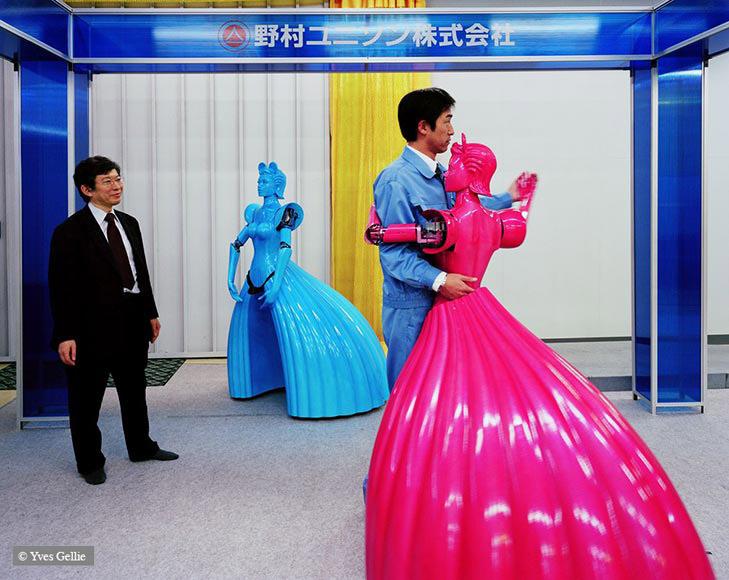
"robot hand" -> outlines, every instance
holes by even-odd
[[[497,213],[502,223],[502,232],[501,248],[510,248],[517,247],[522,244],[525,238],[528,218],[531,204],[538,180],[537,175],[533,173],[525,172],[516,179],[515,184],[521,203],[520,208],[503,210]]]
[[[278,277],[274,276],[270,284],[266,286],[263,294],[259,297],[259,301],[261,301],[263,307],[269,308],[273,306],[277,299],[280,289],[281,284],[280,283]]]
[[[228,285],[228,289],[231,296],[236,302],[242,302],[243,300],[234,282],[229,280]]]
[[[538,181],[537,173],[524,172],[515,180],[516,188],[521,204],[520,210],[523,216],[526,218],[529,210]]]

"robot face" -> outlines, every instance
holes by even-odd
[[[454,159],[452,156],[448,170],[445,175],[445,185],[446,191],[456,192],[461,191],[467,188],[471,180],[471,177],[461,162],[454,163]]]
[[[274,184],[274,176],[268,171],[264,169],[264,170],[259,171],[259,175],[257,183],[258,187],[258,191],[259,195],[264,196],[269,195],[273,192]]]
[[[258,167],[259,175],[257,183],[258,187],[258,195],[264,197],[275,196],[280,199],[284,197],[283,193],[286,185],[286,178],[284,173],[280,170],[275,162],[270,163],[267,167],[265,163],[260,163]]]
[[[490,148],[482,144],[476,143],[467,143],[463,134],[461,144],[455,143],[451,149],[452,155],[446,175],[446,190],[451,191],[460,191],[467,188],[480,195],[490,195],[490,181],[496,169],[497,164],[495,156]]]

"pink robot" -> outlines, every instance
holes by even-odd
[[[392,392],[373,449],[366,506],[366,564],[368,579],[454,579],[477,578],[512,579],[702,579],[715,577],[701,541],[678,494],[652,452],[610,402],[586,378],[517,321],[487,289],[474,284],[475,292],[453,301],[437,298],[425,322],[418,340]],[[528,211],[537,180],[534,174],[523,174],[518,182],[523,202],[519,210],[488,211],[478,201],[478,195],[489,195],[489,183],[497,165],[492,151],[484,145],[465,142],[454,144],[445,187],[458,195],[452,211],[429,211],[429,227],[371,225],[365,237],[372,243],[420,242],[441,270],[482,278],[493,252],[502,247],[517,247],[525,238]]]

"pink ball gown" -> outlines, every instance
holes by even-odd
[[[485,287],[452,302],[438,297],[388,402],[373,450],[366,507],[366,566],[369,579],[619,579],[695,579],[714,578],[704,547],[679,496],[652,452],[617,410],[584,376],[517,321]],[[435,257],[437,267],[481,279],[495,249],[520,243],[512,227],[519,219],[519,211],[491,212],[482,207],[472,187],[459,191],[452,214],[455,244]],[[451,168],[464,170],[464,153],[454,145]],[[487,171],[486,190],[495,166],[494,162]]]

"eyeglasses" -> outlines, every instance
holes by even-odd
[[[105,188],[108,188],[115,184],[123,185],[123,179],[120,175],[115,178],[105,178],[101,180],[98,184]]]

